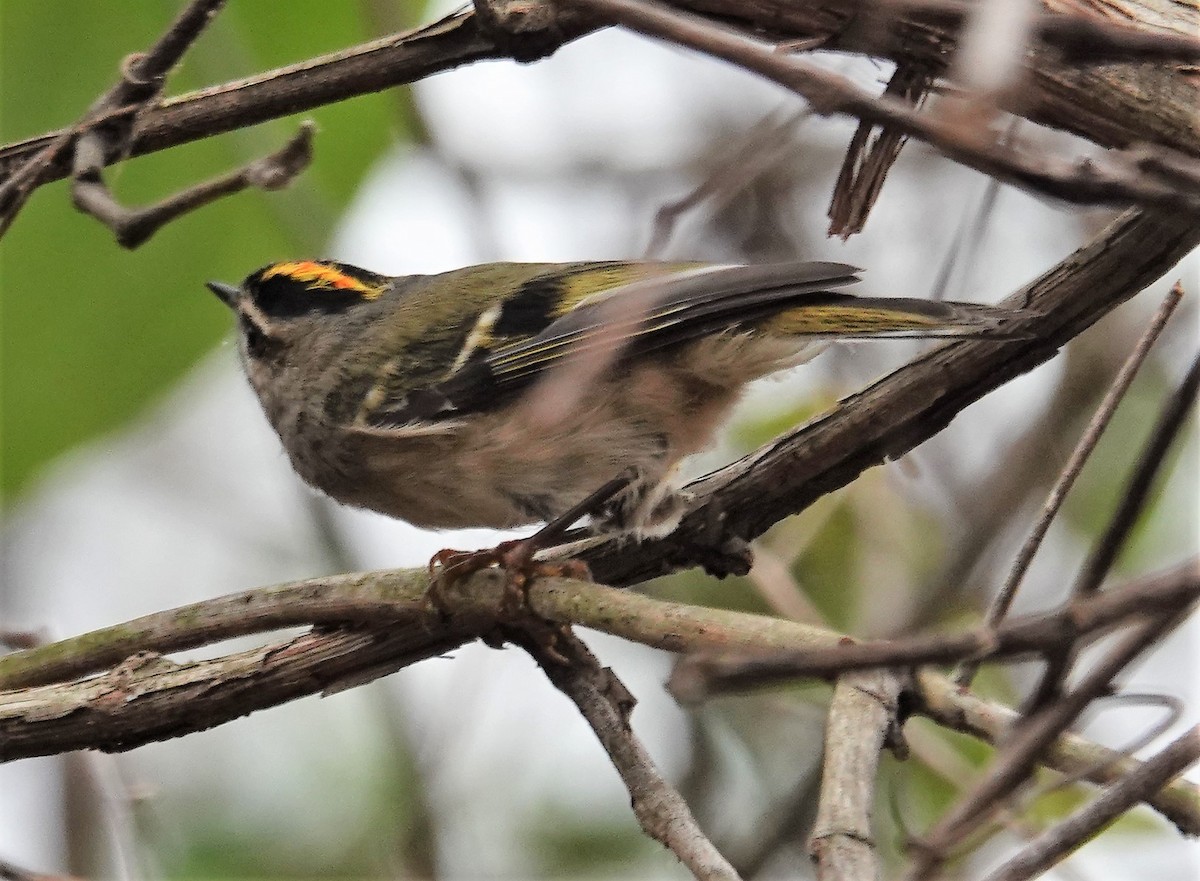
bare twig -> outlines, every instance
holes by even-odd
[[[1185,181],[1161,179],[1117,150],[1100,157],[1071,160],[1045,155],[1032,156],[994,141],[985,133],[965,133],[960,124],[919,113],[904,102],[885,96],[875,97],[845,77],[712,24],[705,20],[664,6],[636,0],[568,0],[572,6],[592,12],[613,23],[723,59],[776,82],[806,99],[814,112],[823,115],[843,114],[894,128],[897,132],[926,142],[951,159],[1006,182],[1059,199],[1080,204],[1153,205],[1200,215],[1200,178]],[[1160,151],[1169,158],[1173,152],[1163,146]]]
[[[1077,598],[1089,596],[1096,591],[1123,549],[1134,526],[1147,501],[1156,477],[1166,460],[1167,453],[1182,428],[1200,389],[1200,353],[1195,359],[1180,385],[1164,406],[1121,497],[1120,503],[1081,569],[1072,588],[1072,596]],[[1056,698],[1076,653],[1070,644],[1046,655],[1046,668],[1029,701],[1029,708],[1037,709]]]
[[[1039,875],[1069,855],[1153,792],[1200,760],[1200,726],[1194,726],[1136,770],[1108,789],[1093,801],[1037,838],[1034,842],[986,876],[986,881],[1024,881]]]
[[[875,801],[875,783],[880,751],[885,745],[897,743],[899,736],[898,712],[901,683],[899,678],[887,672],[849,674],[839,679],[834,691],[826,723],[825,754],[817,817],[809,841],[809,852],[821,881],[840,879],[851,881],[880,877],[879,859],[875,848],[872,818]]]
[[[3,216],[11,219],[10,185],[25,184],[29,188],[68,176],[71,164],[62,154],[85,128],[92,126],[128,126],[136,114],[138,120],[123,154],[106,157],[107,162],[138,156],[300,112],[355,95],[377,91],[477,60],[508,56],[492,37],[482,33],[475,14],[458,12],[432,24],[248,78],[166,99],[146,108],[138,100],[112,107],[81,124],[0,147],[0,191]],[[560,17],[557,38],[563,43],[589,30],[577,22],[567,26]],[[30,178],[27,170],[16,184],[14,170],[27,165],[32,157],[39,157],[38,173]]]
[[[514,637],[535,660],[553,684],[573,701],[602,744],[629,793],[634,813],[646,834],[672,851],[697,879],[704,881],[737,881],[739,875],[702,832],[683,798],[663,777],[630,727],[629,718],[636,700],[609,667],[603,667],[586,646],[567,628],[548,630],[541,632],[524,631]]]
[[[985,617],[986,624],[994,626],[1006,615],[1025,575],[1052,521],[1104,432],[1147,355],[1181,300],[1183,291],[1177,282],[1163,301],[1151,322],[1120,370],[1063,468],[1058,479],[1048,495],[1030,533],[1021,547],[1003,584],[990,604]],[[964,686],[969,685],[977,670],[978,664],[970,661],[955,674],[955,681]]]
[[[7,174],[0,186],[0,235],[4,234],[33,190],[53,177],[55,165],[77,135],[102,123],[124,128],[126,134],[133,128],[138,111],[161,90],[165,77],[224,5],[225,0],[192,0],[150,49],[144,54],[128,56],[123,66],[121,80],[97,100],[75,126],[42,139],[42,145],[27,155],[18,169]],[[118,120],[110,119],[111,112],[119,108],[126,112]]]
[[[1167,453],[1183,426],[1200,390],[1200,354],[1198,354],[1178,388],[1165,405],[1124,491],[1118,508],[1079,574],[1073,587],[1073,594],[1077,597],[1088,596],[1096,591],[1124,546],[1131,530],[1146,502],[1156,477],[1166,460]]]
[[[1030,615],[956,634],[949,633],[862,643],[847,641],[835,647],[814,647],[787,652],[737,657],[689,657],[676,666],[675,677],[688,684],[690,695],[700,697],[759,686],[798,677],[830,677],[854,670],[952,662],[966,657],[989,660],[1012,659],[1046,652],[1062,644],[1084,645],[1113,626],[1151,614],[1185,610],[1200,599],[1200,560],[1194,559],[1149,579],[1140,579],[1126,588],[1116,588],[1087,600],[1078,600],[1052,612]]]
[[[150,206],[132,209],[120,205],[105,184],[102,174],[106,144],[95,130],[84,133],[77,141],[74,160],[72,195],[75,206],[100,221],[112,230],[119,244],[130,249],[140,246],[163,226],[181,216],[225,196],[234,194],[250,187],[271,191],[285,187],[310,164],[312,157],[312,138],[315,128],[311,122],[304,122],[294,137],[278,151],[254,161],[236,171],[190,187]]]
[[[997,811],[1007,797],[1028,780],[1039,757],[1094,699],[1109,689],[1112,679],[1177,623],[1181,616],[1167,613],[1159,615],[1129,629],[1105,656],[1083,678],[1078,686],[1063,694],[1061,699],[1029,716],[1012,731],[984,776],[970,790],[913,848],[915,852],[905,877],[911,881],[930,878],[941,866],[953,848]]]
[[[1097,700],[1105,705],[1100,710],[1116,705],[1131,706],[1159,706],[1167,710],[1159,720],[1139,733],[1134,739],[1117,749],[1115,758],[1099,760],[1096,765],[1082,768],[1034,790],[1030,797],[1031,802],[1048,793],[1067,787],[1084,780],[1093,779],[1095,774],[1106,766],[1146,748],[1182,718],[1184,707],[1182,700],[1169,695],[1142,693],[1119,692],[1111,695],[1103,695]]]
[[[995,745],[1004,744],[1024,718],[1017,711],[983,699],[955,685],[951,681],[928,668],[915,672],[912,688],[906,695],[912,713],[926,717],[941,725]],[[1098,786],[1120,781],[1142,763],[1119,750],[1097,745],[1069,731],[1059,736],[1039,758],[1040,762],[1074,780],[1084,779]],[[1163,790],[1148,800],[1161,815],[1175,825],[1183,835],[1200,836],[1200,788],[1190,787],[1184,782],[1181,788]]]

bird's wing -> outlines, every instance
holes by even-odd
[[[592,270],[581,264],[527,282],[521,290],[480,317],[452,371],[441,380],[421,388],[396,389],[394,393],[376,395],[377,404],[362,416],[365,424],[382,429],[444,421],[487,409],[525,389],[546,371],[576,354],[602,349],[611,360],[632,358],[727,329],[780,314],[787,306],[804,300],[813,304],[853,299],[824,289],[857,281],[856,269],[843,263],[807,263],[713,267],[700,264],[603,264]]]
[[[379,429],[434,425],[488,409],[520,392],[565,359],[597,351],[610,362],[637,357],[732,328],[755,328],[777,334],[818,337],[1006,335],[1002,327],[1015,312],[981,305],[898,298],[860,298],[827,289],[858,281],[856,268],[841,263],[794,263],[784,264],[714,267],[698,265],[606,264],[593,270],[580,263],[527,283],[518,293],[482,315],[449,374],[434,384],[384,395],[365,417],[366,424]],[[562,313],[552,319],[551,303]]]

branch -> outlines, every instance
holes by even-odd
[[[903,639],[856,643],[847,639],[837,646],[749,656],[688,657],[676,667],[675,676],[687,685],[689,697],[695,699],[801,677],[831,677],[857,670],[956,662],[960,660],[1012,660],[1062,647],[1081,648],[1113,627],[1129,621],[1142,621],[1142,616],[1185,611],[1200,600],[1200,559],[1196,559],[1150,578],[1067,604],[1054,611],[1015,618],[998,626],[987,625],[960,633],[940,633]]]
[[[454,14],[436,23],[251,77],[167,99],[141,113],[127,156],[138,156],[410,82],[469,63],[511,56],[510,45],[469,11]],[[1071,131],[1106,146],[1131,147],[1147,141],[1193,155],[1200,154],[1193,123],[1194,87],[1183,73],[1126,67],[1081,71],[1035,50],[1025,67],[1033,81],[1007,109],[1042,123]],[[849,27],[861,4],[838,0],[817,0],[805,4],[768,0],[749,5],[736,0],[705,0],[702,9],[718,20],[745,22],[750,29],[803,38],[817,36],[824,47],[910,62],[935,72],[943,69],[954,43],[961,10],[939,17],[919,10],[890,18],[882,46],[870,28]],[[69,127],[0,147],[0,180],[6,180],[33,156],[54,145],[56,157],[38,178],[38,184],[67,177],[71,168],[59,154],[80,132]],[[1191,22],[1176,6],[1153,0],[1138,0],[1122,7],[1135,23],[1138,15],[1178,30],[1178,39],[1187,41]],[[542,55],[590,31],[588,25],[559,11],[552,29],[539,39]],[[94,121],[99,124],[121,120],[134,114],[136,106],[126,106]],[[1144,35],[1166,46],[1174,35],[1154,33]],[[1119,27],[1132,40],[1144,31]],[[107,158],[111,163],[127,158],[125,154]]]
[[[76,136],[87,131],[94,132],[101,123],[107,123],[110,132],[119,131],[126,135],[135,122],[138,114],[160,91],[167,75],[224,5],[225,0],[192,0],[146,53],[128,56],[122,66],[122,77],[118,83],[98,98],[75,126],[41,139],[40,147],[28,152],[14,171],[4,170],[0,187],[0,236],[8,228],[28,197],[37,186],[53,178],[53,168],[65,161],[64,156]],[[111,111],[124,106],[126,112],[118,119],[110,118]]]
[[[508,57],[472,12],[458,13],[423,27],[243,79],[166,99],[141,112],[126,154],[106,157],[107,163],[158,151],[368,93],[411,82],[475,61]],[[60,141],[67,147],[79,133],[76,129],[64,129],[0,147],[0,179],[6,179],[33,155]],[[46,183],[70,175],[70,164],[60,157],[47,166],[37,183]],[[126,120],[139,108],[132,104],[112,110],[92,123],[111,124]],[[561,44],[587,31],[578,25],[561,25],[556,32]]]
[[[304,122],[294,137],[278,151],[249,163],[236,171],[190,187],[152,205],[135,209],[127,208],[119,204],[103,180],[105,141],[94,131],[86,132],[76,143],[72,180],[72,195],[75,206],[100,221],[112,231],[121,246],[132,249],[142,244],[163,226],[177,218],[219,199],[251,187],[272,191],[285,187],[310,164],[312,157],[312,138],[315,127],[311,122]]]
[[[421,570],[391,570],[332,576],[245,591],[137,618],[128,622],[0,657],[0,690],[53,683],[109,669],[136,652],[168,653],[186,650],[232,638],[298,626],[377,625],[412,622],[433,630],[441,619],[424,597],[429,587],[428,572]]]
[[[1130,628],[1109,652],[1084,676],[1079,685],[1064,694],[1060,700],[1023,719],[1004,741],[998,754],[983,776],[958,803],[939,820],[920,842],[914,843],[915,854],[905,878],[915,881],[932,877],[949,857],[950,850],[993,815],[1010,795],[1029,779],[1035,766],[1050,744],[1061,735],[1096,698],[1109,689],[1112,680],[1143,652],[1179,622],[1178,615],[1164,614]]]
[[[595,655],[567,628],[547,633],[518,635],[516,640],[535,660],[552,683],[573,701],[600,741],[629,792],[632,808],[644,832],[670,850],[700,881],[739,881],[739,875],[703,833],[682,796],[664,779],[646,750],[631,730],[629,718],[636,701],[610,668],[601,667]]]
[[[993,139],[988,131],[963,126],[951,119],[923,114],[906,101],[886,95],[877,96],[853,83],[849,78],[717,26],[697,16],[683,14],[661,5],[635,0],[569,0],[573,6],[596,13],[612,23],[722,59],[774,81],[804,98],[815,112],[824,115],[842,114],[889,127],[894,132],[922,140],[957,162],[1014,185],[1069,202],[1091,204],[1155,206],[1200,215],[1200,178],[1180,180],[1177,173],[1168,178],[1156,175],[1141,159],[1112,150],[1104,156],[1071,161],[1052,156],[1026,154]],[[1176,163],[1174,151],[1163,146],[1164,163]]]
[[[881,877],[871,818],[875,801],[875,783],[880,752],[885,745],[898,742],[899,735],[899,697],[903,683],[894,675],[881,672],[850,674],[838,680],[830,706],[825,728],[825,753],[817,815],[807,846],[820,880],[843,879],[850,881]]]
[[[1182,299],[1183,289],[1178,281],[1163,301],[1151,322],[1120,369],[1070,455],[1049,493],[1029,534],[1019,550],[1004,582],[991,601],[985,616],[985,623],[993,627],[1007,615],[1017,591],[1053,520],[1106,429],[1152,347]],[[955,679],[960,685],[970,685],[978,666],[972,661],[956,672]]]
[[[673,535],[627,547],[608,542],[581,554],[599,580],[620,585],[635,583],[690,565],[704,564],[717,574],[746,571],[730,567],[729,542],[753,540],[782,518],[805,509],[820,497],[851,482],[866,469],[899,457],[943,429],[961,410],[999,386],[1049,360],[1069,340],[1161,276],[1200,243],[1200,226],[1185,219],[1132,211],[1119,218],[1097,238],[1003,301],[1003,305],[1029,310],[1014,328],[1029,338],[1004,341],[956,341],[933,350],[862,391],[841,401],[834,409],[733,464],[688,486],[697,501]]]
[[[1040,875],[1097,835],[1123,814],[1200,760],[1200,726],[1194,726],[1140,767],[1126,776],[1085,807],[1047,831],[1019,853],[998,867],[986,877],[985,881],[1023,881]]]
[[[1109,65],[1082,68],[1063,64],[1058,48],[1033,46],[1024,58],[1024,86],[1003,96],[1000,108],[1038,123],[1068,131],[1104,146],[1126,148],[1147,142],[1166,146],[1192,157],[1200,155],[1200,142],[1194,124],[1196,86],[1186,66],[1165,68],[1148,65]],[[750,5],[742,0],[691,0],[671,4],[704,13],[712,21],[741,25],[747,32],[817,40],[822,48],[886,58],[899,64],[913,64],[940,75],[955,56],[961,22],[976,4],[953,2],[880,3],[876,0],[811,0],[802,4],[786,0],[758,0]],[[1126,23],[1120,30],[1173,40],[1195,41],[1195,5],[1173,0],[1126,0],[1104,6],[1105,18]],[[1035,18],[1035,28],[1056,20],[1069,27],[1067,15]],[[1099,16],[1089,15],[1086,20],[1104,22]],[[939,15],[933,7],[950,7]]]
[[[443,619],[422,599],[429,586],[427,569],[336,576],[252,591],[187,606],[32,650],[0,656],[0,688],[11,688],[14,679],[44,681],[31,657],[62,670],[96,669],[99,656],[125,658],[142,645],[196,646],[237,635],[315,622],[320,628],[295,640],[225,658],[177,665],[147,656],[128,665],[124,676],[99,677],[69,684],[0,691],[0,762],[83,747],[117,751],[198,730],[323,689],[355,686],[488,633],[504,620],[503,576],[495,569],[484,570],[458,584],[454,615]],[[842,634],[786,620],[660,601],[629,591],[564,579],[539,579],[529,587],[529,609],[548,622],[586,627],[672,652],[794,648],[798,645],[833,646],[844,638]],[[1016,715],[1012,709],[981,700],[934,673],[919,672],[910,698],[916,712],[994,744],[1002,740]],[[1125,773],[1139,763],[1070,734],[1060,736],[1040,759],[1062,773],[1085,773],[1092,782],[1110,782],[1114,767]],[[1200,787],[1178,780],[1149,801],[1154,807],[1190,834],[1200,834]],[[338,621],[360,623],[356,630],[321,630]],[[157,638],[151,622],[163,623],[170,631]],[[76,652],[88,662],[73,663]]]

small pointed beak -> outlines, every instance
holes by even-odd
[[[225,305],[231,308],[236,308],[237,301],[239,300],[241,293],[239,288],[222,282],[214,281],[207,281],[206,285]]]

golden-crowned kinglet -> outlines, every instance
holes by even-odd
[[[344,503],[385,513],[424,527],[513,527],[553,518],[631,465],[638,477],[599,517],[600,524],[645,535],[670,531],[683,511],[671,482],[680,459],[705,448],[749,381],[808,360],[818,339],[1001,334],[1013,311],[972,304],[904,299],[866,299],[827,290],[858,280],[853,267],[832,262],[747,266],[615,262],[550,264],[495,263],[438,274],[389,277],[333,261],[276,263],[250,274],[239,288],[211,281],[208,286],[237,315],[242,363],[296,470],[306,481]],[[569,405],[555,412],[529,405],[540,379],[570,376]],[[591,357],[592,370],[568,372]]]

